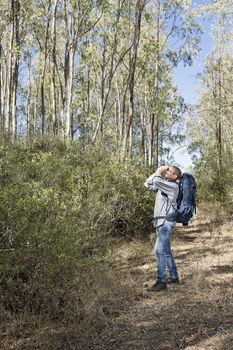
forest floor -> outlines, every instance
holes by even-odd
[[[123,249],[118,253],[122,263],[121,269],[130,269],[132,280],[135,285],[135,298],[132,304],[112,320],[108,328],[90,348],[94,350],[178,350],[233,350],[233,246],[232,242],[233,228],[233,221],[223,222],[205,210],[196,216],[191,224],[187,227],[178,226],[174,234],[172,245],[180,277],[180,284],[168,285],[168,290],[157,293],[149,292],[145,289],[155,282],[155,266],[152,242],[136,243],[131,243],[131,249]]]
[[[145,233],[145,239],[135,240],[122,244],[113,254],[113,266],[106,269],[112,279],[108,279],[105,275],[95,277],[99,284],[95,289],[96,301],[94,295],[90,294],[90,318],[89,323],[82,322],[74,327],[53,323],[47,323],[41,319],[39,327],[37,318],[34,325],[26,315],[23,323],[21,318],[0,328],[0,341],[2,335],[3,339],[0,343],[0,349],[29,350],[233,350],[233,246],[232,242],[233,228],[233,220],[225,218],[223,214],[214,210],[201,209],[187,228],[178,224],[172,239],[172,246],[180,278],[180,284],[168,285],[168,290],[157,293],[148,292],[147,287],[155,283],[155,262],[153,250],[155,235],[151,233],[150,238]],[[99,311],[104,319],[102,324]]]

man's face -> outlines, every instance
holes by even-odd
[[[165,172],[165,178],[169,180],[174,181],[177,179],[177,176],[174,168],[172,167],[168,167],[168,168]]]

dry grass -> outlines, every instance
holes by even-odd
[[[233,294],[232,290],[233,276],[233,249],[232,242],[233,221],[224,222],[224,212],[217,211],[215,207],[206,209],[204,207],[199,210],[198,214],[189,227],[178,226],[173,239],[173,246],[181,281],[180,285],[170,285],[167,292],[158,294],[148,293],[145,287],[153,283],[155,279],[155,265],[153,251],[154,235],[143,241],[136,240],[123,244],[112,253],[112,266],[103,265],[101,269],[92,269],[77,275],[77,279],[69,292],[74,304],[68,304],[67,312],[71,312],[72,308],[80,311],[79,322],[68,324],[56,321],[47,321],[37,315],[22,314],[14,315],[1,313],[2,322],[0,332],[0,349],[31,350],[66,350],[70,349],[79,350],[176,350],[233,350]]]
[[[105,341],[94,349],[119,350],[155,350],[233,350],[233,294],[232,290],[233,276],[233,265],[232,261],[233,247],[231,243],[233,227],[233,222],[224,222],[224,212],[220,211],[216,214],[214,207],[208,209],[202,208],[190,226],[186,228],[178,226],[173,239],[173,245],[181,281],[180,285],[169,285],[168,291],[163,293],[150,293],[146,292],[145,286],[154,283],[155,273],[153,250],[151,242],[146,243],[149,254],[131,256],[128,249],[122,253],[128,261],[128,266],[131,270],[132,275],[137,284],[137,297],[133,305],[125,312],[115,319],[111,332],[105,333]]]
[[[19,350],[59,350],[71,349],[82,350],[89,349],[90,344],[94,342],[102,331],[108,329],[110,318],[118,316],[131,301],[134,296],[134,283],[129,275],[125,272],[117,272],[115,267],[103,264],[102,268],[93,268],[86,271],[79,272],[72,286],[67,287],[66,313],[70,315],[66,315],[66,321],[48,319],[42,310],[41,315],[29,313],[28,310],[18,312],[13,314],[2,309],[1,315],[0,336],[0,349],[8,350],[12,349]],[[70,316],[71,322],[67,321]],[[50,291],[51,296],[54,291]],[[75,317],[71,316],[74,312]]]

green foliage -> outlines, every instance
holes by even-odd
[[[230,44],[227,40],[228,36],[225,35],[220,25],[218,28],[222,36],[221,47],[221,51],[217,50],[219,42],[215,45],[216,47],[206,61],[205,65],[205,69],[199,78],[201,84],[199,104],[190,117],[189,124],[190,137],[192,141],[191,150],[196,151],[198,156],[195,162],[196,164],[195,169],[199,185],[199,197],[206,201],[219,202],[232,211],[232,198],[233,194],[232,189],[232,181],[231,177],[233,156],[232,147],[232,92],[229,87],[232,80],[232,58],[227,52],[228,48]]]
[[[62,291],[67,284],[72,283],[79,269],[96,269],[105,259],[112,241],[121,237],[131,237],[137,233],[144,233],[148,218],[148,214],[152,209],[152,198],[148,198],[143,186],[145,171],[136,164],[127,163],[123,166],[114,158],[99,149],[91,149],[84,151],[78,143],[65,143],[59,140],[50,141],[45,139],[35,139],[30,143],[24,141],[8,146],[1,145],[0,204],[1,256],[0,274],[2,298],[6,307],[17,311],[27,305],[36,312],[40,312],[51,303],[51,297],[47,298],[48,290],[54,288],[54,301],[58,306]]]

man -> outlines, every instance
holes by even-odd
[[[175,228],[176,223],[166,220],[167,215],[173,213],[177,208],[177,199],[179,192],[179,186],[177,182],[181,175],[181,170],[175,166],[162,166],[145,181],[145,187],[153,191],[157,192],[154,210],[154,216],[153,223],[157,233],[157,237],[155,245],[155,254],[157,262],[157,281],[153,286],[147,289],[149,291],[155,291],[155,292],[167,289],[167,282],[172,283],[179,283],[179,279],[175,262],[170,245],[171,236]],[[167,267],[170,275],[170,277],[167,281],[166,272],[166,267]]]

